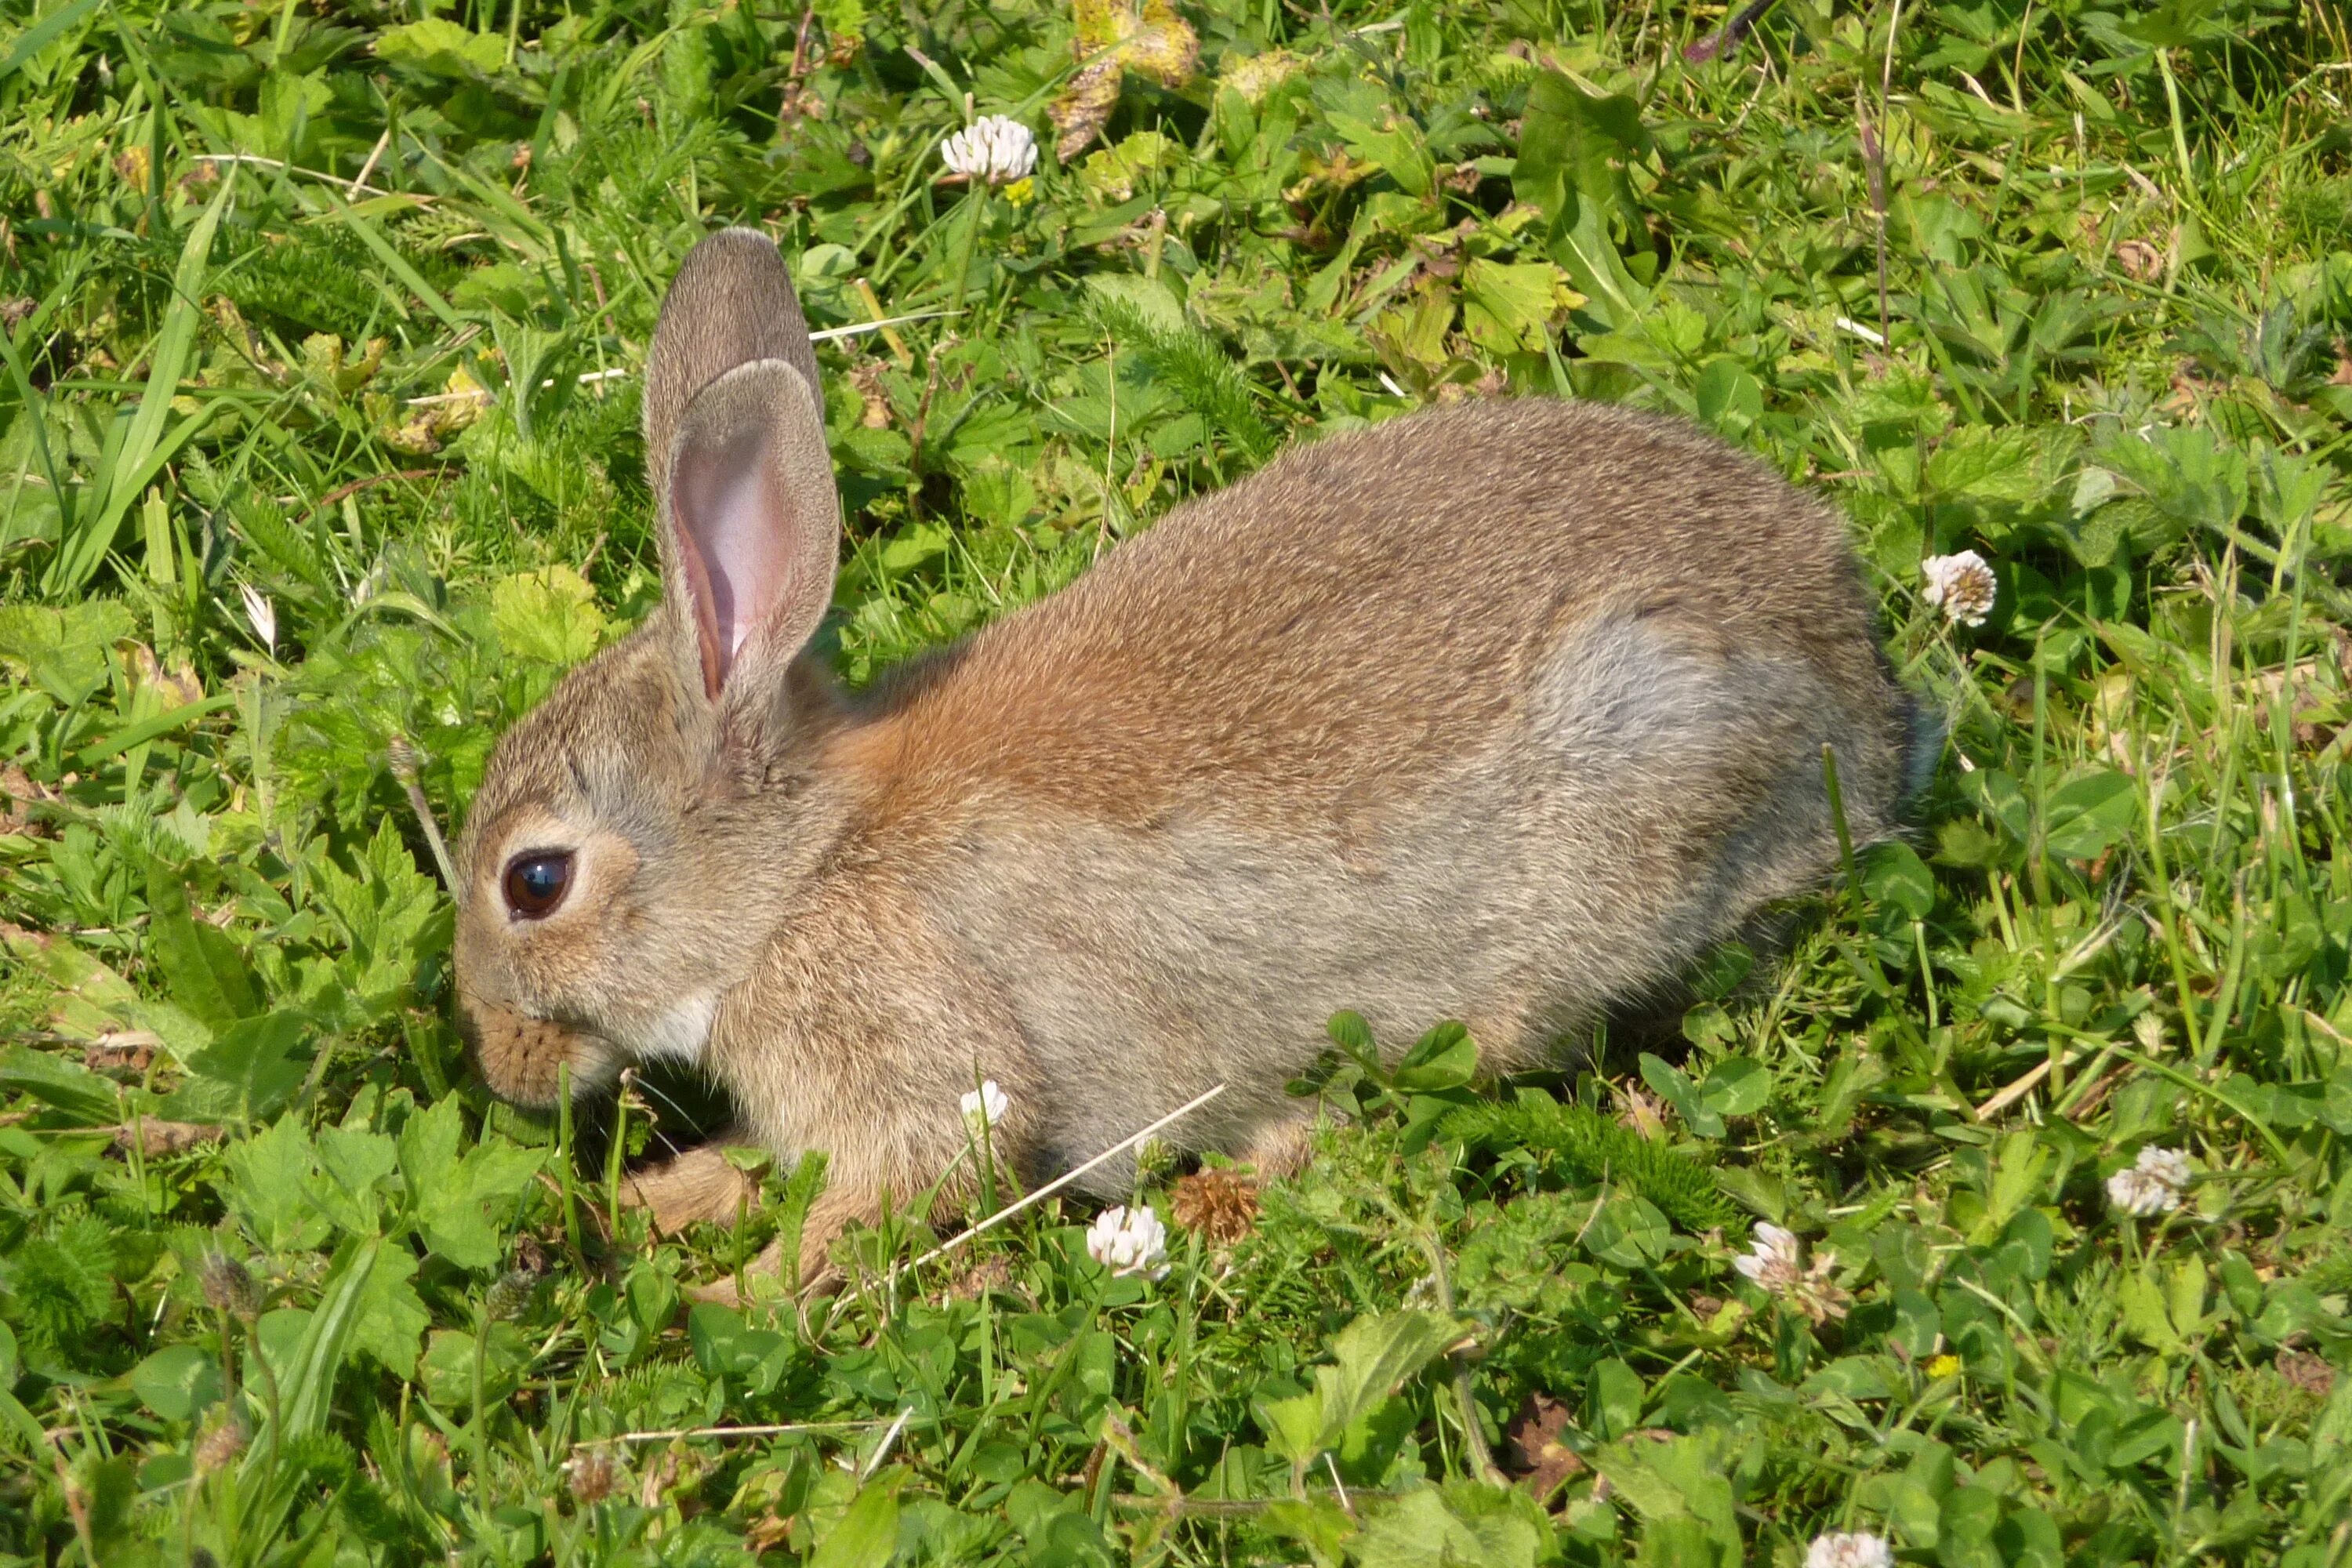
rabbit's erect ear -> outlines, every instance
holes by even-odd
[[[685,260],[665,302],[648,366],[645,409],[648,460],[660,509],[660,543],[667,589],[679,621],[682,657],[694,657],[705,694],[715,700],[745,659],[762,666],[792,657],[813,634],[831,598],[839,535],[838,500],[827,451],[815,358],[780,253],[762,235],[730,229],[704,240]]]

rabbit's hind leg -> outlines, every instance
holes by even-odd
[[[625,1206],[648,1209],[656,1231],[672,1236],[697,1220],[732,1225],[745,1205],[757,1201],[757,1184],[725,1158],[725,1148],[742,1140],[723,1135],[719,1139],[687,1150],[669,1159],[623,1175],[621,1197]]]

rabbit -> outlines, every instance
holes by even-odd
[[[1941,744],[1877,647],[1874,608],[1840,514],[1711,436],[1667,416],[1536,397],[1444,405],[1302,446],[1113,547],[1071,585],[847,695],[809,646],[831,601],[842,527],[814,353],[780,250],[761,233],[731,228],[701,240],[678,268],[648,353],[643,415],[665,594],[646,624],[575,669],[497,742],[463,828],[455,958],[460,1022],[491,1089],[526,1106],[604,1087],[635,1061],[688,1062],[724,1085],[751,1140],[787,1160],[823,1150],[830,1170],[786,1285],[826,1276],[832,1239],[971,1164],[959,1100],[985,1074],[1010,1097],[992,1149],[1028,1179],[1068,1169],[1221,1082],[1226,1091],[1167,1133],[1173,1147],[1295,1165],[1315,1106],[1285,1094],[1347,1007],[1391,1044],[1460,1019],[1498,1074],[1550,1066],[1614,1005],[1655,993],[1764,909],[1820,885],[1839,855],[1822,757],[1832,749],[1855,841],[1895,833],[1907,780]],[[667,1218],[736,1216],[739,1179],[704,1150],[639,1184]],[[1093,1171],[1084,1191],[1124,1195],[1130,1158]]]

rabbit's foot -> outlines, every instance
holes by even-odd
[[[726,1159],[724,1140],[694,1147],[668,1160],[624,1174],[622,1197],[626,1205],[648,1209],[656,1231],[672,1236],[697,1220],[732,1225],[745,1207],[757,1200],[757,1183]]]

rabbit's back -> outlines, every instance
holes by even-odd
[[[1221,1079],[1235,1089],[1192,1136],[1233,1145],[1284,1111],[1278,1087],[1308,1059],[1332,1011],[1357,1007],[1392,1045],[1449,1016],[1471,1023],[1492,1067],[1527,1067],[1606,1007],[1668,980],[1759,908],[1816,881],[1832,852],[1820,747],[1835,744],[1857,835],[1885,829],[1900,776],[1906,706],[1874,648],[1870,611],[1839,519],[1751,460],[1682,424],[1603,408],[1533,400],[1434,412],[1299,450],[1119,546],[1074,585],[911,672],[838,739],[835,759],[861,782],[846,858],[903,888],[940,936],[987,974],[1054,1097],[1043,1164],[1089,1152]]]
[[[1248,479],[1181,507],[1055,595],[1004,619],[883,693],[881,718],[851,743],[883,767],[893,805],[947,815],[992,785],[1129,824],[1181,809],[1229,810],[1291,826],[1329,826],[1366,805],[1392,806],[1445,763],[1488,747],[1537,708],[1575,630],[1603,616],[1664,623],[1692,650],[1773,658],[1810,670],[1857,732],[1836,736],[1864,809],[1900,736],[1900,702],[1873,644],[1872,616],[1840,518],[1749,458],[1683,423],[1599,405],[1528,399],[1436,410],[1292,452]]]

